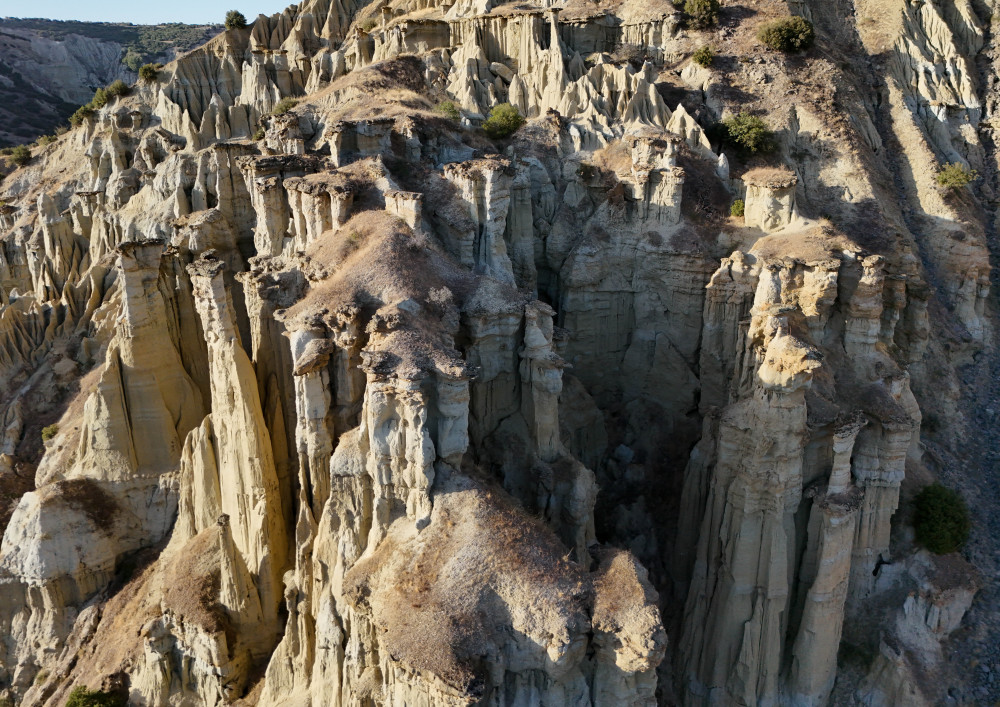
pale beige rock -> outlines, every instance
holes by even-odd
[[[942,696],[919,679],[945,676],[939,640],[961,622],[976,582],[942,583],[932,560],[910,557],[893,526],[905,472],[922,469],[920,425],[930,399],[952,439],[958,410],[954,370],[990,339],[989,262],[977,199],[990,200],[986,181],[956,195],[940,192],[933,178],[942,159],[989,171],[985,95],[978,76],[985,33],[970,3],[854,2],[851,26],[875,61],[887,57],[879,96],[853,89],[869,67],[846,72],[815,52],[792,60],[761,52],[723,72],[689,67],[699,35],[670,3],[431,3],[310,0],[196,49],[48,146],[1,185],[0,245],[0,474],[17,473],[39,445],[36,416],[67,406],[37,468],[38,489],[19,500],[0,552],[0,682],[17,703],[62,704],[75,684],[95,687],[124,671],[134,704],[471,704],[648,705],[677,698],[684,704],[827,704],[834,684],[864,704],[933,703]],[[751,170],[735,183],[701,127],[740,107],[763,113],[776,134],[775,169]],[[843,632],[887,636],[865,682],[836,665]],[[498,102],[512,102],[529,121],[508,140],[489,142],[476,128]],[[849,46],[826,5],[794,2],[791,10],[813,17],[823,41]],[[111,527],[101,527],[65,490],[83,489],[117,508]],[[668,668],[655,584],[678,628]],[[124,586],[111,580],[141,546],[149,564]],[[720,47],[744,40],[745,25],[712,35]],[[446,99],[460,107],[460,126],[433,109]],[[735,197],[746,196],[745,221],[725,216]],[[77,398],[58,397],[95,363]],[[268,114],[287,97],[299,99],[283,116]]]
[[[208,344],[212,395],[211,432],[213,450],[192,448],[194,465],[201,459],[214,463],[214,468],[193,469],[195,487],[213,487],[214,481],[207,478],[214,472],[218,475],[219,510],[231,518],[233,539],[254,579],[266,623],[274,622],[282,598],[281,581],[287,562],[286,522],[281,513],[282,505],[269,435],[264,419],[252,365],[242,346],[235,326],[231,300],[222,276],[224,264],[220,261],[202,259],[189,267],[198,311]],[[208,435],[201,434],[201,445],[208,443]]]

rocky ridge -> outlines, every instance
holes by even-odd
[[[186,25],[140,26],[127,24],[48,21],[0,17],[0,146],[31,142],[65,124],[77,107],[90,101],[97,88],[106,86],[117,79],[134,82],[140,65],[145,62],[164,63],[203,43],[220,30],[222,26],[190,26]]]
[[[961,451],[967,408],[961,375],[990,349],[995,334],[989,247],[995,169],[986,85],[973,66],[991,51],[990,14],[971,2],[746,2],[725,5],[718,30],[693,32],[671,3],[363,3],[311,0],[227,33],[166,66],[161,79],[109,104],[3,181],[0,244],[0,478],[10,504],[0,548],[0,695],[19,705],[62,704],[75,686],[125,693],[132,704],[926,705],[983,699],[948,654],[983,578],[961,555],[934,556],[914,545],[905,501]],[[748,109],[764,114],[777,133],[774,155],[751,159],[709,139],[711,122]],[[758,22],[792,11],[815,22],[820,44],[804,57],[781,57],[752,43]],[[509,139],[489,141],[476,128],[496,102],[513,103],[529,122]],[[973,192],[943,192],[933,183],[938,164],[959,160],[989,177]],[[711,71],[688,61],[693,50],[711,40],[719,55]],[[434,109],[444,99],[461,109],[458,122]],[[743,220],[726,216],[733,198],[746,201]]]

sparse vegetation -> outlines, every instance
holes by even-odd
[[[150,63],[148,63],[141,66],[138,71],[138,75],[140,80],[147,83],[152,83],[157,80],[158,74],[158,65]]]
[[[715,56],[715,51],[710,45],[704,45],[692,54],[692,61],[697,64],[703,67],[709,67],[713,64]]]
[[[914,499],[914,525],[918,542],[932,552],[939,554],[946,554],[960,550],[968,539],[972,527],[966,503],[957,492],[936,482],[924,488]]]
[[[99,483],[88,478],[67,480],[56,483],[55,489],[64,502],[76,510],[86,515],[94,527],[110,533],[114,528],[120,509],[114,497]]]
[[[91,101],[91,105],[97,110],[106,106],[109,100],[108,92],[103,88],[98,88],[95,92],[94,96]]]
[[[80,125],[89,117],[95,113],[95,109],[92,104],[89,103],[77,109],[69,119],[71,126],[76,127]]]
[[[84,120],[106,105],[111,101],[118,97],[126,95],[130,92],[131,88],[121,80],[116,80],[106,87],[97,89],[93,97],[89,103],[77,109],[69,119],[71,126],[76,127],[82,124]]]
[[[62,41],[69,35],[78,35],[120,44],[127,51],[122,63],[136,63],[131,57],[137,57],[140,64],[166,52],[171,48],[181,52],[202,44],[219,31],[220,25],[191,25],[179,23],[170,23],[155,25],[141,25],[128,23],[69,21],[52,20],[37,18],[8,18],[2,20],[5,27],[30,31],[51,39]]]
[[[949,189],[956,190],[964,187],[975,181],[979,178],[978,172],[958,162],[945,165],[936,176],[936,180],[939,186]]]
[[[113,82],[105,89],[109,99],[116,98],[127,95],[130,91],[130,86],[120,79]]]
[[[510,136],[526,122],[516,107],[508,103],[495,105],[482,125],[483,130],[491,139],[502,139]]]
[[[254,133],[252,137],[253,141],[259,141],[264,139],[266,131],[263,127],[259,127]]]
[[[64,707],[125,707],[127,701],[120,695],[93,690],[93,691],[78,685],[70,694]]]
[[[720,4],[719,0],[685,0],[684,5],[684,11],[687,16],[687,23],[689,27],[702,29],[715,25],[718,20],[718,14],[720,10]]]
[[[39,685],[45,683],[48,679],[50,675],[50,671],[46,669],[42,669],[35,675],[34,683]]]
[[[751,154],[771,151],[774,147],[773,133],[763,119],[746,112],[742,112],[736,115],[726,119],[723,124],[726,130],[726,139],[735,146]]]
[[[736,199],[732,204],[730,208],[730,215],[734,217],[743,218],[745,211],[745,203],[743,199]]]
[[[43,442],[47,442],[56,436],[59,430],[58,424],[53,424],[43,428],[41,432],[41,437]]]
[[[435,112],[445,117],[456,121],[460,119],[461,115],[457,106],[451,101],[446,100],[438,103],[434,108]]]
[[[236,10],[231,10],[226,13],[224,24],[226,30],[242,29],[247,27],[247,21],[245,16],[240,12]]]
[[[140,54],[133,49],[128,49],[122,61],[123,64],[129,69],[134,72],[138,72],[142,64],[142,58]]]
[[[359,26],[362,31],[366,33],[370,32],[378,26],[378,22],[377,18],[373,17],[369,17],[361,22]]]
[[[58,41],[65,40],[69,34],[118,43],[122,49],[122,66],[136,72],[145,62],[165,61],[169,57],[181,54],[203,43],[222,30],[221,25],[187,25],[176,23],[161,25],[140,25],[125,23],[103,23],[14,18],[0,19],[0,24],[6,30],[24,31]],[[65,123],[77,107],[56,94],[42,91],[11,65],[0,65],[0,101],[3,105],[0,117],[5,138],[0,144],[29,143],[41,135],[53,133],[58,125]]]
[[[812,23],[799,16],[791,16],[774,20],[761,25],[757,33],[757,39],[770,49],[790,53],[803,51],[812,46],[815,36]]]
[[[287,97],[280,100],[275,106],[272,111],[272,115],[282,115],[288,112],[297,105],[298,101],[293,98]]]
[[[18,145],[13,148],[10,154],[11,161],[18,167],[24,167],[30,162],[32,157],[30,149],[25,145]]]
[[[37,142],[39,146],[45,146],[50,144],[56,141],[56,135],[44,135],[38,138]]]

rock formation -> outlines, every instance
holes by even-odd
[[[90,101],[96,89],[119,79],[133,82],[142,63],[167,62],[203,43],[222,28],[217,25],[137,25],[128,23],[59,21],[2,17],[0,21],[0,147],[29,142],[64,125],[77,107]],[[11,6],[5,10],[25,15],[41,10],[23,6]]]
[[[994,158],[982,76],[992,18],[972,3],[904,0],[723,4],[721,30],[695,30],[671,2],[383,3],[306,1],[187,53],[59,138],[2,183],[0,210],[0,490],[11,507],[0,511],[0,702],[61,706],[75,687],[100,690],[136,705],[940,705],[964,679],[941,645],[958,629],[984,580],[963,557],[921,551],[910,527],[910,498],[958,452],[963,428],[962,368],[989,355],[995,332],[988,245]],[[792,58],[765,49],[753,39],[758,23],[789,9],[814,22],[820,48]],[[767,116],[776,149],[756,157],[717,137],[716,122],[747,110]],[[490,140],[479,127],[496,103],[511,103],[528,121],[510,136]],[[972,166],[988,178],[972,189],[941,190],[933,174],[946,161]],[[690,53],[710,40],[717,48],[713,69],[690,63]],[[863,58],[852,68],[829,52],[839,46]]]

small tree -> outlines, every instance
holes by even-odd
[[[736,199],[731,205],[730,212],[731,216],[740,218],[744,216],[745,212],[745,203],[743,199]]]
[[[79,685],[72,691],[68,697],[65,707],[125,707],[128,701],[121,696],[116,694],[89,690]]]
[[[111,98],[115,98],[127,95],[131,89],[129,87],[123,80],[119,79],[113,82],[105,89],[110,101]]]
[[[122,61],[123,64],[133,72],[138,72],[141,66],[141,55],[133,49],[129,49],[127,52],[125,57]]]
[[[750,153],[767,152],[774,148],[773,134],[766,122],[761,118],[742,111],[741,113],[726,119],[724,123],[727,133],[727,139],[738,147]]]
[[[98,88],[95,92],[94,96],[90,104],[96,109],[103,108],[109,102],[109,96],[107,90],[103,88]]]
[[[812,46],[815,36],[812,23],[799,16],[791,16],[765,23],[758,29],[757,39],[766,46],[774,50],[788,53],[802,51]]]
[[[245,16],[240,12],[236,10],[229,10],[225,17],[225,30],[242,29],[247,27],[247,21]]]
[[[936,180],[939,186],[953,190],[957,190],[966,186],[979,178],[978,172],[969,168],[958,162],[945,165],[936,176]]]
[[[698,49],[692,56],[694,63],[706,68],[712,65],[715,57],[715,51],[711,46],[705,45]]]
[[[88,103],[78,108],[70,118],[70,122],[71,126],[76,127],[80,125],[95,112],[93,105]]]
[[[30,162],[32,157],[30,148],[25,145],[17,145],[12,149],[10,156],[14,164],[19,167],[24,167]]]
[[[158,71],[157,66],[151,63],[148,63],[141,66],[138,72],[140,80],[147,83],[152,83],[156,81],[158,76]]]
[[[718,20],[718,14],[720,10],[720,4],[719,0],[685,0],[684,5],[684,11],[688,17],[688,26],[695,28],[706,28],[716,24]]]
[[[967,506],[958,492],[936,483],[924,488],[914,499],[914,524],[917,541],[935,554],[946,554],[959,550],[968,539],[971,528],[971,523]]]
[[[461,116],[458,107],[451,101],[446,100],[438,103],[435,107],[435,112],[445,117],[455,121],[459,120]]]
[[[484,131],[491,139],[502,139],[510,136],[526,122],[524,117],[520,114],[517,108],[508,103],[495,105],[482,125]]]
[[[272,115],[282,115],[288,112],[297,105],[298,101],[293,98],[287,97],[280,100],[275,106],[272,111]]]

